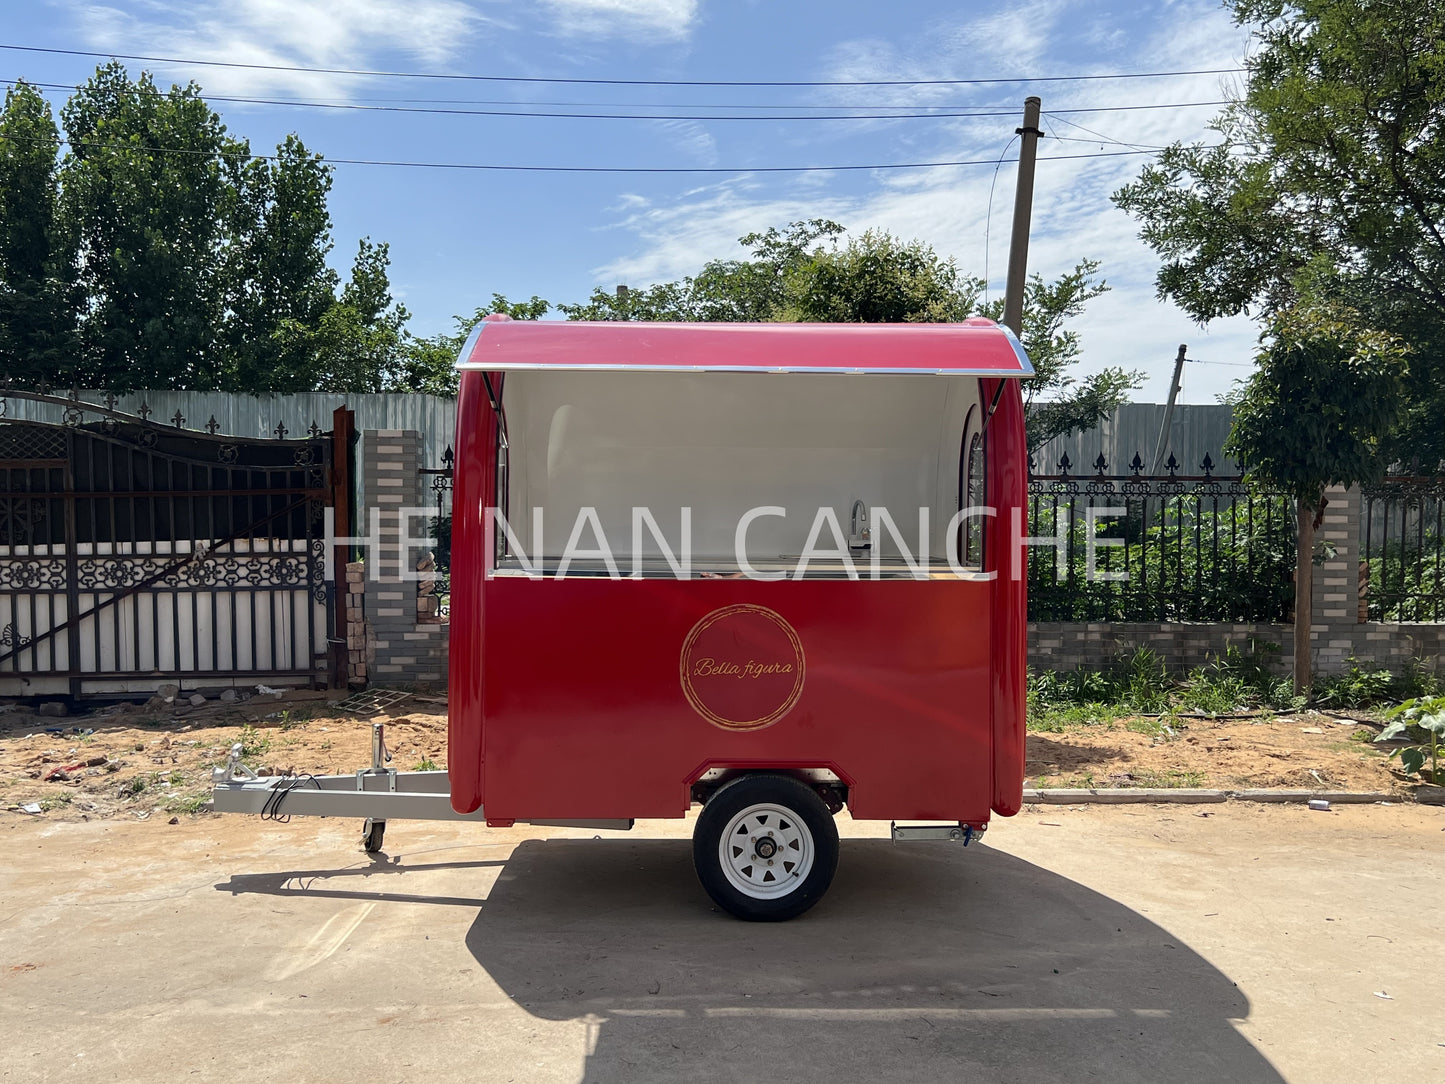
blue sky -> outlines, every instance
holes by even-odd
[[[706,0],[117,0],[113,3],[49,0],[0,10],[0,43],[270,65],[530,77],[543,83],[423,80],[130,62],[166,82],[196,79],[236,134],[267,150],[291,130],[328,158],[540,165],[708,167],[730,170],[712,174],[544,174],[337,165],[332,199],[337,265],[347,265],[360,235],[391,243],[394,291],[412,313],[412,331],[429,334],[498,293],[582,301],[595,286],[640,285],[693,272],[707,259],[738,254],[738,235],[805,217],[831,217],[857,232],[871,227],[925,240],[972,274],[987,270],[997,290],[1005,267],[1015,172],[1004,164],[986,216],[993,165],[768,175],[759,167],[998,159],[1013,134],[1024,95],[1037,92],[1048,110],[1218,101],[1236,76],[945,86],[790,88],[612,86],[558,83],[552,79],[786,81],[940,80],[1230,68],[1238,65],[1248,41],[1216,2],[1192,0],[1107,5],[1083,0],[981,3]],[[1162,402],[1178,343],[1190,343],[1183,401],[1207,403],[1245,373],[1257,331],[1246,319],[1219,321],[1204,330],[1154,295],[1155,258],[1108,195],[1137,172],[1144,157],[1120,156],[1039,162],[1030,269],[1051,277],[1092,255],[1113,288],[1080,320],[1085,370],[1112,363],[1142,370],[1149,377],[1137,398]],[[1014,111],[1005,116],[830,121],[595,120],[392,112],[214,101],[225,96],[471,110],[688,113],[818,113],[828,106],[949,106],[948,112]],[[1045,115],[1041,157],[1206,137],[1212,107]],[[0,50],[3,78],[73,85],[93,71],[95,58]]]

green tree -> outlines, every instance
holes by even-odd
[[[49,106],[36,88],[20,81],[7,92],[0,120],[0,352],[7,374],[32,379],[63,371],[74,363],[74,312],[70,284],[73,272],[56,214],[56,167],[60,138]]]
[[[1404,405],[1379,455],[1441,458],[1445,448],[1445,280],[1445,7],[1397,0],[1228,0],[1238,23],[1252,27],[1255,40],[1242,93],[1214,122],[1220,142],[1173,145],[1113,198],[1140,221],[1142,237],[1161,255],[1157,289],[1201,322],[1244,312],[1271,317],[1297,306],[1353,313],[1360,333],[1379,328],[1412,344],[1411,361],[1403,389]]]
[[[477,324],[490,314],[504,314],[515,320],[539,320],[551,309],[550,304],[534,294],[528,301],[513,302],[501,294],[493,293],[491,307],[478,309],[469,317],[453,316],[454,330],[423,338],[409,336],[398,371],[390,379],[386,390],[411,391],[453,398],[457,393],[458,379],[454,364],[465,341]]]
[[[314,359],[315,368],[309,384],[314,390],[379,392],[390,387],[401,361],[406,324],[410,314],[391,297],[388,274],[389,246],[363,239],[359,244],[351,275],[338,297],[326,310],[317,329],[298,329],[297,333]]]
[[[387,385],[399,367],[408,313],[391,298],[387,246],[363,240],[346,283],[328,263],[333,246],[327,201],[332,169],[292,134],[268,161],[231,136],[194,84],[162,92],[146,72],[133,82],[120,64],[110,62],[73,95],[61,111],[69,151],[57,166],[60,138],[43,98],[23,82],[9,93],[0,120],[0,349],[8,355],[7,372],[77,381],[121,390],[148,387],[276,392],[310,390],[375,390]]]
[[[750,250],[752,259],[708,262],[697,276],[614,294],[597,288],[586,303],[558,307],[573,320],[915,322],[957,322],[981,314],[998,321],[1002,314],[1002,299],[982,305],[983,280],[961,273],[953,260],[941,258],[926,242],[901,240],[884,231],[869,231],[839,247],[845,228],[826,219],[811,219],[743,236],[739,242]],[[1022,342],[1035,366],[1036,378],[1025,383],[1029,447],[1034,448],[1055,436],[1095,426],[1121,403],[1141,379],[1140,374],[1112,366],[1079,381],[1069,373],[1082,352],[1077,332],[1067,326],[1091,300],[1109,289],[1098,276],[1098,261],[1086,260],[1051,283],[1034,274],[1026,286]]]
[[[939,257],[932,247],[920,241],[903,242],[886,232],[869,230],[840,248],[820,249],[786,269],[784,277],[786,289],[778,310],[778,318],[802,321],[913,323],[959,322],[976,313],[984,284],[981,279],[961,275],[954,260]]]
[[[1377,480],[1383,470],[1382,440],[1397,422],[1404,403],[1406,348],[1402,341],[1382,331],[1361,330],[1359,314],[1341,309],[1286,309],[1273,317],[1253,373],[1235,404],[1234,421],[1224,450],[1244,464],[1248,477],[1284,490],[1295,499],[1297,520],[1294,629],[1296,694],[1306,693],[1311,684],[1310,636],[1314,532],[1324,511],[1323,489],[1332,485],[1353,485]]]
[[[331,186],[330,168],[292,133],[277,150],[274,162],[258,158],[229,159],[229,240],[225,251],[226,311],[223,318],[224,386],[231,390],[307,391],[317,385],[323,324],[337,303],[338,274],[326,263],[332,247],[327,199]]]
[[[1143,373],[1111,365],[1079,380],[1070,371],[1080,358],[1081,345],[1077,331],[1067,325],[1082,314],[1087,303],[1110,289],[1098,275],[1099,261],[1086,259],[1050,283],[1037,274],[1030,275],[1025,285],[1021,341],[1033,365],[1036,375],[1024,384],[1028,446],[1030,453],[1055,437],[1092,429],[1128,399],[1128,394],[1142,383]],[[1004,300],[999,297],[983,307],[982,314],[996,321],[1002,320]]]
[[[219,117],[205,102],[194,84],[161,93],[147,72],[132,83],[121,64],[113,62],[103,67],[65,103],[62,119],[70,149],[60,169],[60,202],[85,300],[79,326],[82,350],[80,379],[102,386],[215,388],[220,381],[215,356],[223,304],[222,246],[225,181],[222,155],[247,152],[227,136]]]

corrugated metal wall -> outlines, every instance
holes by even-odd
[[[1164,404],[1124,404],[1098,428],[1048,442],[1035,454],[1035,471],[1041,474],[1058,474],[1061,458],[1066,452],[1071,462],[1070,474],[1095,474],[1093,463],[1102,451],[1108,463],[1106,474],[1128,474],[1128,464],[1137,452],[1146,463],[1145,474],[1150,471],[1165,412]],[[1217,473],[1236,473],[1236,465],[1223,454],[1222,447],[1231,425],[1232,407],[1220,404],[1181,405],[1175,407],[1168,438],[1165,442],[1162,459],[1166,461],[1171,450],[1179,461],[1181,474],[1194,475],[1202,473],[1200,465],[1206,454],[1212,457]]]
[[[318,393],[260,396],[218,392],[142,391],[120,396],[115,408],[135,414],[143,402],[150,406],[153,420],[170,420],[178,410],[189,428],[202,428],[214,416],[221,433],[250,437],[274,435],[277,424],[282,422],[293,439],[314,423],[329,430],[334,409],[345,404],[355,412],[357,430],[388,429],[414,430],[421,434],[424,464],[438,467],[443,451],[454,443],[455,401],[416,393],[343,394]],[[1123,474],[1136,452],[1147,462],[1153,457],[1165,411],[1163,404],[1124,404],[1097,429],[1047,442],[1035,456],[1035,469],[1042,474],[1057,473],[1062,455],[1069,454],[1072,473],[1093,473],[1093,463],[1102,450],[1107,460],[1109,474]],[[1176,406],[1163,457],[1173,450],[1184,474],[1198,474],[1206,452],[1226,474],[1234,470],[1221,451],[1232,420],[1231,406],[1212,404]],[[60,422],[62,408],[13,398],[9,403],[9,417]],[[81,400],[100,404],[105,392],[82,391]],[[364,479],[364,464],[358,461],[358,471]]]
[[[325,431],[331,428],[333,410],[346,405],[354,411],[357,430],[378,429],[414,430],[421,434],[424,465],[439,467],[443,451],[454,442],[455,400],[414,393],[304,393],[258,396],[224,392],[139,391],[119,396],[114,409],[136,415],[143,403],[151,408],[150,419],[166,423],[179,412],[186,428],[203,429],[212,417],[218,423],[217,433],[249,437],[273,437],[278,424],[283,424],[290,439],[301,437],[313,423]],[[8,403],[8,417],[57,423],[62,420],[63,407],[13,398]],[[106,391],[80,391],[81,401],[102,404]],[[365,476],[358,443],[358,482]],[[59,390],[52,394],[65,396],[68,392]]]

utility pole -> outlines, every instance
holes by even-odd
[[[1172,416],[1178,395],[1181,389],[1182,371],[1186,358],[1187,344],[1180,344],[1176,357],[1171,384],[1150,473],[1158,475],[1166,449],[1166,442],[1171,432]]]
[[[1041,106],[1041,99],[1035,95],[1025,99],[1023,126],[1016,130],[1021,139],[1013,222],[1006,282],[1003,323],[1021,338],[1024,290],[1026,283],[1028,247],[1030,231],[1035,167]]]

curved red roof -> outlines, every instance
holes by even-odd
[[[478,325],[461,351],[455,367],[488,371],[526,370],[740,372],[972,375],[994,377],[1031,377],[1034,370],[1018,341],[1010,330],[980,317],[961,324],[681,323],[515,321],[493,315]]]

